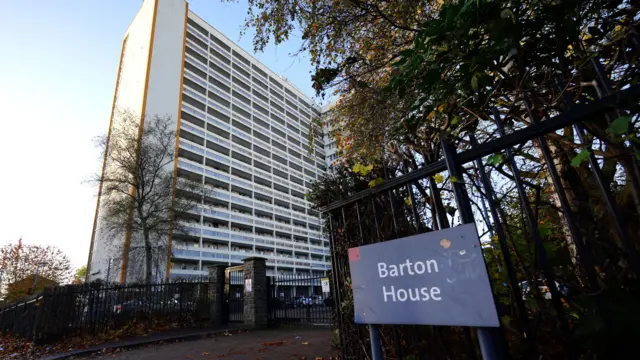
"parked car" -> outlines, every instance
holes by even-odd
[[[302,300],[304,306],[312,306],[313,304],[313,299],[310,297],[303,297]]]
[[[293,307],[296,308],[302,307],[304,304],[304,302],[303,297],[295,297],[292,299],[293,305]]]

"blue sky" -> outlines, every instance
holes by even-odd
[[[55,0],[0,0],[0,120],[2,127],[0,142],[0,244],[23,238],[24,243],[55,244],[67,253],[75,266],[85,265],[87,259],[96,199],[95,189],[84,182],[100,168],[100,156],[91,139],[107,131],[122,37],[141,4],[142,0],[111,0],[107,1]],[[240,37],[247,7],[246,0],[231,4],[217,0],[191,0],[189,8],[252,54],[252,32]],[[288,43],[270,47],[255,56],[277,73],[286,77],[308,95],[312,95],[308,58],[290,56],[298,49],[300,38],[292,38]]]

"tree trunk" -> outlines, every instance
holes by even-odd
[[[563,176],[565,167],[561,158],[558,153],[557,147],[547,140],[548,147],[553,159],[555,169],[558,175],[568,201],[572,208],[575,208],[575,201],[572,190],[568,186]],[[571,261],[576,268],[578,267],[578,257],[575,242],[581,240],[577,239],[574,239],[570,230],[569,225],[565,216],[561,211],[558,212],[562,233],[565,238]],[[532,141],[541,163],[546,167],[546,164],[539,141],[537,139]],[[561,208],[560,198],[554,188],[553,199],[556,207]],[[549,168],[545,172],[548,183],[552,185],[552,180]],[[539,224],[531,224],[537,227]],[[579,277],[579,273],[575,274]]]
[[[144,237],[145,257],[145,284],[151,284],[153,279],[152,272],[153,267],[152,266],[152,246],[150,241],[149,230],[143,230]]]

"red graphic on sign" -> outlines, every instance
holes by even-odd
[[[355,248],[352,248],[348,249],[348,257],[350,262],[352,262],[360,260],[360,251],[359,247]]]

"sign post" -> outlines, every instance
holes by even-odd
[[[330,287],[329,278],[322,278],[321,281],[322,292],[325,293],[330,293]]]
[[[372,360],[383,360],[382,350],[381,345],[379,330],[377,325],[369,324],[370,341],[372,352]]]
[[[474,224],[464,224],[457,227],[349,249],[348,253],[354,301],[355,324],[380,324],[465,326],[487,328],[499,328],[499,321],[479,238]],[[374,326],[370,326],[370,331],[377,331]],[[371,332],[372,346],[375,333]]]

